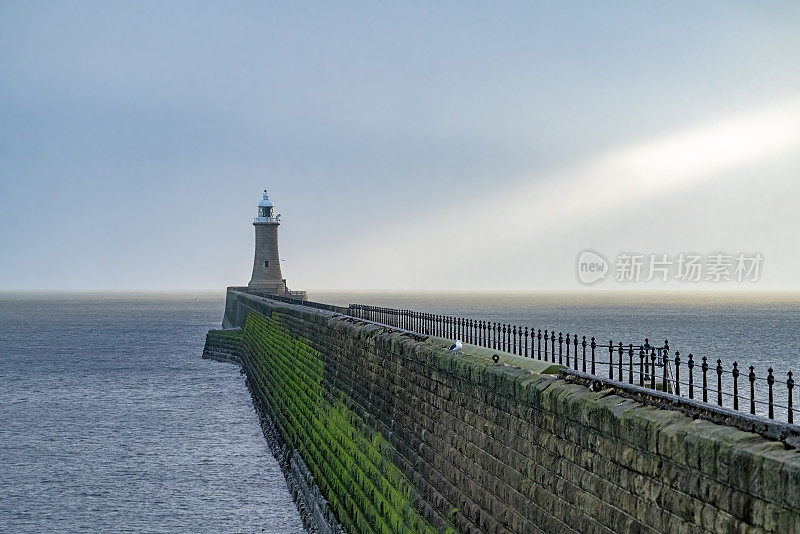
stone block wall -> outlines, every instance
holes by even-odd
[[[336,517],[349,532],[609,533],[613,532],[728,533],[800,532],[800,452],[784,443],[648,405],[609,392],[598,391],[525,366],[518,358],[502,353],[496,364],[485,350],[466,346],[459,354],[446,351],[444,340],[422,337],[324,311],[284,304],[230,291],[225,323],[242,325],[241,359],[288,447],[301,456]]]

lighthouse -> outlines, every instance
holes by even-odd
[[[275,215],[274,206],[265,189],[262,198],[258,205],[258,215],[253,222],[255,230],[255,246],[252,276],[248,286],[248,290],[260,293],[288,296],[304,300],[308,299],[304,291],[288,291],[286,281],[282,276],[278,248],[278,227],[280,223],[280,215]]]

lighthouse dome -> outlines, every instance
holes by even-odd
[[[265,189],[261,200],[258,205],[260,207],[273,207],[273,203],[271,202],[269,198],[266,190]]]

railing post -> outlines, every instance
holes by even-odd
[[[718,406],[722,406],[723,402],[722,397],[722,392],[721,390],[722,386],[721,379],[723,372],[722,366],[721,359],[718,359],[716,373],[717,371],[717,382]]]
[[[689,374],[688,384],[689,392],[689,398],[692,399],[694,398],[693,370],[695,365],[692,353],[690,353],[688,359],[687,365]]]
[[[739,401],[738,386],[738,379],[740,372],[738,368],[738,363],[734,360],[732,369],[733,385],[733,406],[734,410],[738,410]]]
[[[556,339],[554,331],[551,331],[551,354],[553,362],[554,364],[555,362],[555,343]]]
[[[542,351],[542,330],[538,329],[537,337],[538,341],[537,354],[537,360],[541,361]]]
[[[754,371],[754,366],[751,365],[749,368],[749,373],[748,377],[750,384],[750,413],[754,415],[756,412],[755,407],[755,403],[754,384],[756,377]]]
[[[703,375],[702,380],[703,402],[708,402],[707,389],[707,376],[708,366],[707,359],[704,355],[702,358],[702,363],[701,367]]]
[[[787,415],[789,424],[794,424],[793,415],[793,411],[792,392],[794,385],[793,374],[790,370],[787,374],[788,377],[786,385],[787,385],[787,405],[788,411]]]
[[[623,369],[623,357],[624,351],[623,347],[622,342],[619,342],[618,347],[618,376],[620,382],[624,382]]]
[[[504,322],[501,327],[501,349],[499,350],[505,351],[506,349],[506,325]]]
[[[509,338],[510,336],[509,345],[509,350],[512,354],[516,354],[516,325],[509,325]]]
[[[679,351],[676,351],[674,360],[675,364],[675,394],[680,396],[680,389],[679,368],[681,360]]]
[[[586,349],[587,345],[586,336],[582,336],[582,372],[586,373]]]
[[[768,369],[767,384],[768,382],[768,416],[770,419],[774,419],[773,389],[774,379],[773,370],[770,366]]]
[[[634,383],[633,372],[633,355],[634,353],[632,344],[629,344],[628,352],[629,358],[629,384],[633,384]]]
[[[577,370],[578,368],[578,336],[574,335],[573,341],[574,353],[574,369]]]
[[[516,325],[514,325],[513,328],[513,333],[511,337],[512,342],[511,347],[511,352],[514,354],[518,353],[517,352],[517,336]]]
[[[563,365],[563,353],[562,349],[563,343],[563,337],[561,332],[560,331],[558,337],[559,347],[558,351],[559,359],[559,365]]]
[[[548,361],[548,331],[549,330],[545,329],[544,336],[544,342],[545,348],[544,357],[544,361]]]
[[[524,327],[524,351],[523,356],[527,357],[529,356],[528,349],[528,326]]]
[[[566,335],[566,367],[569,368],[570,366],[570,335],[568,332]]]
[[[501,323],[497,323],[497,350],[503,350],[503,330],[506,326]]]
[[[497,323],[493,321],[491,329],[492,335],[492,348],[497,349]]]
[[[669,352],[666,345],[662,352],[662,362],[663,366],[662,373],[662,385],[664,393],[668,392],[667,388],[668,384],[668,374]]]
[[[656,389],[656,384],[655,379],[656,371],[655,373],[657,355],[656,354],[656,348],[652,346],[650,355],[651,361],[651,370],[650,375],[651,385],[651,389]]]
[[[596,376],[596,369],[595,367],[596,359],[595,355],[596,345],[595,337],[591,337],[591,346],[590,344],[591,351],[591,374]]]
[[[506,331],[506,323],[501,323],[498,328],[499,341],[498,346],[499,350],[505,351],[506,339],[505,333]]]
[[[640,366],[639,367],[639,386],[642,387],[644,386],[644,378],[645,374],[644,367],[645,363],[644,362],[645,352],[643,346],[640,346],[639,351]]]
[[[609,340],[609,378],[613,380],[614,378],[613,357],[614,351],[613,340]]]

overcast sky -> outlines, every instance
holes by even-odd
[[[216,289],[250,280],[254,217],[261,190],[267,187],[283,218],[279,236],[284,275],[293,289],[577,289],[576,256],[587,247],[614,263],[620,254],[763,254],[759,282],[709,285],[721,289],[800,289],[800,31],[800,2],[513,2],[326,3],[274,2],[3,2],[0,6],[0,289]],[[671,281],[638,284],[639,289],[702,287]],[[591,287],[614,289],[634,286],[609,279]]]

